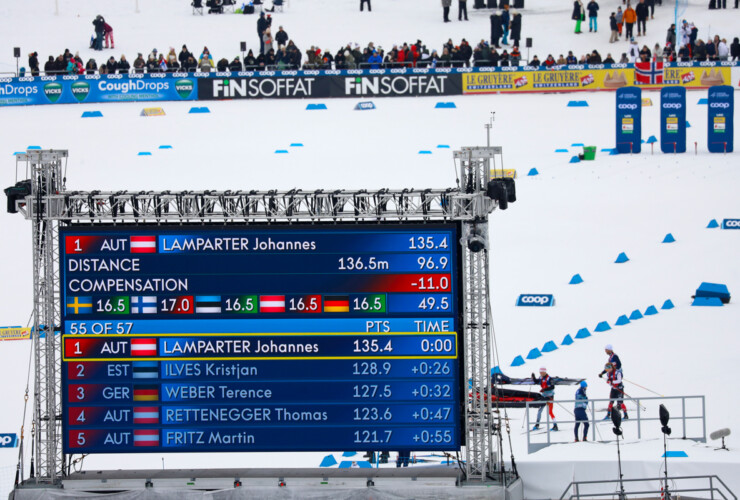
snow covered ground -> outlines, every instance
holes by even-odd
[[[485,144],[484,125],[491,111],[496,111],[492,143],[504,146],[505,167],[518,169],[518,202],[491,217],[492,304],[501,366],[509,376],[526,376],[544,363],[554,375],[588,378],[591,397],[607,397],[607,386],[596,377],[605,360],[603,345],[611,342],[624,361],[625,378],[663,395],[707,395],[707,432],[735,424],[738,405],[732,392],[740,311],[734,302],[722,308],[690,308],[691,296],[701,281],[726,283],[731,292],[740,293],[740,232],[705,228],[709,220],[740,216],[738,156],[706,154],[706,107],[695,104],[704,92],[688,93],[689,153],[677,156],[644,153],[633,157],[598,154],[595,162],[567,163],[578,147],[566,154],[553,152],[577,142],[604,148],[614,146],[614,96],[610,93],[579,94],[590,103],[588,108],[566,108],[569,94],[456,97],[457,110],[436,110],[434,98],[375,99],[378,110],[357,113],[354,99],[327,101],[328,111],[305,111],[307,100],[209,102],[210,115],[188,115],[188,103],[162,103],[166,117],[140,118],[141,103],[1,108],[0,150],[2,186],[16,182],[13,153],[32,145],[70,150],[68,189],[244,189],[428,187],[454,186],[451,151],[434,149],[438,143],[458,147]],[[54,16],[54,1],[46,0],[30,11],[26,2],[11,1],[0,4],[0,71],[14,69],[11,46],[46,54],[85,46],[93,14],[103,13],[116,28],[117,54],[188,45],[196,51],[206,43],[216,55],[236,56],[239,39],[255,45],[254,16],[191,17],[187,1],[139,1],[141,13],[134,13],[134,1],[59,1],[60,16]],[[356,1],[292,0],[289,10],[275,17],[302,47],[374,40],[387,48],[394,43],[420,38],[435,48],[448,38],[476,40],[487,35],[487,17],[471,9],[471,22],[442,24],[439,2],[375,0],[373,14],[359,14]],[[616,475],[613,445],[563,443],[527,457],[525,437],[520,434],[522,411],[511,411],[513,446],[530,499],[559,495],[572,477],[586,478],[584,466],[604,462],[595,474]],[[25,324],[31,311],[30,226],[24,219],[2,212],[0,218],[4,239],[0,272],[0,325]],[[607,34],[571,36],[568,1],[528,0],[522,36],[533,36],[541,58],[544,51],[607,49]],[[0,343],[0,432],[17,432],[20,424],[30,345],[27,341]],[[325,453],[289,454],[167,455],[166,468],[317,466]],[[701,473],[715,460],[724,462],[720,473],[737,494],[740,478],[730,475],[740,464],[737,452],[714,452],[707,446],[672,440],[669,447],[689,453],[682,466]],[[508,368],[514,357],[585,327],[591,330],[604,319],[613,327],[517,368]],[[691,1],[686,17],[729,38],[737,35],[738,10],[705,11],[703,1]],[[625,457],[636,464],[628,473],[657,474],[663,444],[656,440],[626,445]],[[160,455],[126,456],[88,456],[85,469],[162,467]],[[676,308],[615,328],[616,317],[670,299]],[[554,293],[557,302],[554,308],[515,308],[519,293]],[[658,135],[659,108],[643,108],[643,136]],[[0,451],[0,482],[12,476],[18,450]],[[648,27],[662,44],[669,10],[665,5]],[[306,145],[285,155],[273,154],[293,141]],[[82,111],[100,109],[105,118],[81,120]],[[627,383],[631,396],[653,396],[649,391]],[[573,399],[572,388],[557,389],[558,399]],[[543,481],[542,468],[560,476],[557,481]],[[628,264],[613,263],[620,251],[630,256]],[[581,273],[584,284],[567,285],[574,273]],[[676,237],[676,243],[660,243],[668,231]],[[569,441],[572,434],[568,427],[557,438]],[[153,151],[152,157],[137,157],[138,151]],[[556,416],[569,417],[564,409],[556,406]],[[433,155],[417,155],[419,149],[432,149]],[[160,144],[172,144],[173,150],[157,150]],[[535,166],[541,175],[525,176]],[[646,93],[657,105],[658,93]]]

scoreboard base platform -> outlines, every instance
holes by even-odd
[[[61,488],[41,488],[32,480],[24,481],[14,492],[14,500],[26,500],[46,498],[68,498],[75,493],[132,493],[127,498],[140,498],[136,493],[147,495],[144,490],[157,490],[157,498],[179,500],[199,497],[199,491],[203,498],[212,498],[215,492],[220,499],[263,498],[314,498],[322,492],[333,499],[358,498],[358,490],[366,491],[369,498],[463,499],[482,498],[494,500],[520,500],[524,497],[522,481],[507,474],[505,486],[498,481],[465,483],[457,463],[449,465],[431,465],[402,468],[359,468],[225,469],[109,470],[76,472],[62,480]]]

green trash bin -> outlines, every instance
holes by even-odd
[[[595,146],[584,146],[584,160],[588,160],[592,161],[595,160],[596,151],[597,147]]]

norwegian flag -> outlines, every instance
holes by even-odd
[[[153,338],[135,338],[131,340],[131,356],[157,356],[157,340]]]
[[[159,446],[159,430],[140,430],[136,429],[138,430],[134,430],[134,446]]]
[[[650,85],[659,84],[663,84],[663,62],[651,61],[653,62],[639,62],[635,63],[635,80],[637,84]]]
[[[157,406],[153,407],[133,407],[133,418],[134,424],[159,424],[159,410]]]
[[[131,253],[156,253],[156,236],[130,236],[130,247]]]

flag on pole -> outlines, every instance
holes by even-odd
[[[663,62],[650,61],[652,62],[635,62],[635,80],[637,84],[647,84],[651,85],[663,83]]]

